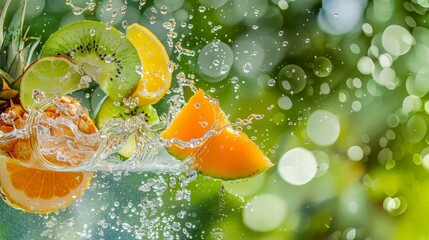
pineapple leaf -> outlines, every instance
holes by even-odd
[[[25,68],[29,65],[30,65],[33,60],[33,55],[37,47],[40,42],[40,38],[38,37],[26,37],[22,40],[22,44],[20,47],[21,50],[20,53],[23,58],[25,62]],[[24,36],[26,36],[28,32],[29,28],[28,28]],[[24,48],[25,43],[29,43],[25,46]]]
[[[2,10],[0,14],[0,46],[4,45],[3,44],[4,38],[4,24],[6,16],[6,13],[9,7],[11,0],[6,0],[3,7],[2,6]]]
[[[26,4],[27,6],[27,0],[21,0],[19,7],[15,13],[8,28],[2,43],[1,50],[2,55],[0,60],[6,63],[6,69],[11,76],[16,79],[23,71],[25,67],[25,61],[19,53],[21,44],[22,32],[25,14]]]
[[[3,81],[6,81],[8,84],[9,86],[13,81],[14,83],[14,80],[8,73],[1,69],[0,70],[0,80],[2,85],[1,86],[2,90],[4,86],[3,83]]]

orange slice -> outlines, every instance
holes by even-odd
[[[161,137],[169,140],[175,138],[182,141],[187,142],[191,141],[193,139],[198,139],[203,137],[210,129],[218,130],[229,124],[229,122],[224,112],[220,108],[217,102],[205,95],[204,91],[200,89],[192,96],[166,129],[160,134]],[[185,147],[179,144],[173,144],[169,149],[170,153],[177,158],[184,159],[194,154],[201,145]]]
[[[161,133],[161,137],[165,139],[171,139],[175,138],[184,141],[189,141],[195,138],[197,139],[203,137],[211,128],[217,132],[197,146],[189,147],[181,147],[181,145],[174,144],[167,149],[172,155],[182,159],[192,157],[190,167],[198,171],[207,176],[229,180],[249,177],[264,171],[273,165],[256,144],[249,139],[246,134],[237,132],[230,127],[229,122],[225,114],[220,108],[218,103],[214,99],[210,99],[202,90],[198,90],[189,100],[167,128]]]
[[[167,92],[171,86],[172,74],[169,69],[168,64],[170,61],[169,57],[165,48],[156,36],[148,29],[136,23],[131,25],[127,29],[127,37],[133,45],[136,48],[141,61],[142,67],[141,71],[142,75],[132,96],[133,98],[136,97],[139,99],[138,106],[144,106],[158,102]]]
[[[88,172],[59,172],[35,169],[25,167],[10,159],[0,154],[0,183],[3,199],[11,206],[32,213],[50,213],[66,207],[83,194],[85,189],[88,188],[92,173]]]

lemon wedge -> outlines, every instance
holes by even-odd
[[[149,30],[139,24],[135,23],[128,27],[126,36],[136,49],[140,58],[142,66],[136,66],[136,71],[140,73],[141,77],[132,96],[133,98],[137,97],[139,99],[138,106],[146,106],[158,102],[167,92],[171,86],[172,74],[168,66],[170,59],[164,46],[156,36]]]

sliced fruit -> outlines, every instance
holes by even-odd
[[[41,52],[42,56],[60,55],[69,57],[73,61],[83,68],[86,74],[92,77],[109,96],[117,101],[121,101],[125,97],[129,97],[134,90],[141,76],[136,71],[136,67],[141,65],[139,57],[136,50],[128,39],[123,36],[121,32],[114,28],[106,29],[106,23],[84,20],[86,21],[75,22],[60,29],[51,36],[45,44]]]
[[[189,142],[193,139],[201,139],[210,130],[218,130],[230,124],[224,112],[220,108],[216,101],[205,95],[203,90],[199,89],[188,101],[174,118],[169,125],[160,135],[163,138],[169,140],[176,139],[185,142]],[[185,146],[182,144],[174,144],[168,148],[170,154],[180,159],[185,159],[195,153],[201,145],[190,146]]]
[[[194,157],[191,166],[196,170],[207,176],[229,180],[250,177],[266,170],[273,165],[256,144],[249,139],[246,134],[237,132],[230,127],[226,127],[219,134],[215,134],[208,139],[199,150]]]
[[[96,125],[101,128],[110,120],[114,118],[118,118],[127,119],[137,115],[142,114],[145,116],[145,120],[149,125],[157,123],[159,120],[156,110],[151,106],[138,107],[130,108],[123,105],[108,97],[105,100],[99,110],[96,119]]]
[[[216,131],[211,135],[198,146],[187,147],[179,144],[174,144],[167,150],[173,155],[180,159],[191,158],[190,167],[198,171],[207,176],[229,180],[249,177],[264,171],[273,165],[258,147],[255,143],[250,140],[244,133],[239,133],[233,130],[224,112],[220,109],[219,105],[214,99],[210,99],[202,90],[198,90],[189,100],[170,124],[160,135],[164,139],[170,140],[175,138],[180,140],[189,142],[193,139],[201,138],[211,129]]]
[[[19,95],[21,104],[27,112],[31,109],[39,107],[45,104],[55,96],[61,97],[77,90],[82,87],[80,84],[82,73],[78,71],[75,64],[66,58],[59,56],[52,56],[48,57],[43,57],[32,63],[26,70],[22,76],[20,82],[20,93]]]
[[[80,197],[89,186],[90,180],[93,174],[89,172],[58,172],[27,168],[0,154],[0,184],[3,198],[6,203],[15,208],[21,209],[28,212],[35,213],[50,213],[66,207],[72,203],[76,198]]]
[[[101,107],[104,102],[108,97],[104,92],[99,86],[97,86],[92,93],[90,98],[90,102],[91,116],[95,119]]]
[[[107,98],[103,103],[98,112],[96,119],[96,124],[100,129],[110,120],[114,118],[118,118],[127,119],[140,114],[143,114],[146,122],[150,125],[155,124],[159,122],[159,118],[155,109],[150,105],[142,107],[129,108],[121,105],[115,104],[115,101],[111,98]],[[124,146],[118,153],[123,157],[127,158],[131,157],[134,152],[136,145],[135,135],[131,135],[126,142]]]
[[[142,75],[132,96],[139,99],[138,106],[143,106],[156,103],[165,95],[171,86],[172,74],[168,66],[170,60],[166,50],[162,43],[159,40],[150,30],[136,23],[131,25],[127,29],[127,37],[137,50],[142,66]]]

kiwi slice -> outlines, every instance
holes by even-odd
[[[146,122],[150,125],[155,124],[159,122],[159,118],[157,114],[156,109],[149,105],[148,106],[131,108],[124,106],[118,106],[112,98],[107,97],[102,104],[99,110],[95,121],[97,126],[101,129],[110,119],[117,118],[127,119],[140,114],[143,114]],[[127,140],[125,144],[118,154],[126,159],[132,156],[136,147],[136,143],[135,136],[131,135]]]
[[[136,71],[136,67],[141,64],[137,51],[129,40],[118,30],[114,28],[106,29],[106,24],[101,22],[85,20],[67,25],[51,35],[43,47],[41,52],[41,56],[48,56],[59,55],[68,57],[83,69],[85,73],[98,83],[104,92],[111,98],[117,101],[122,101],[123,97],[127,97],[132,93],[141,76]]]

